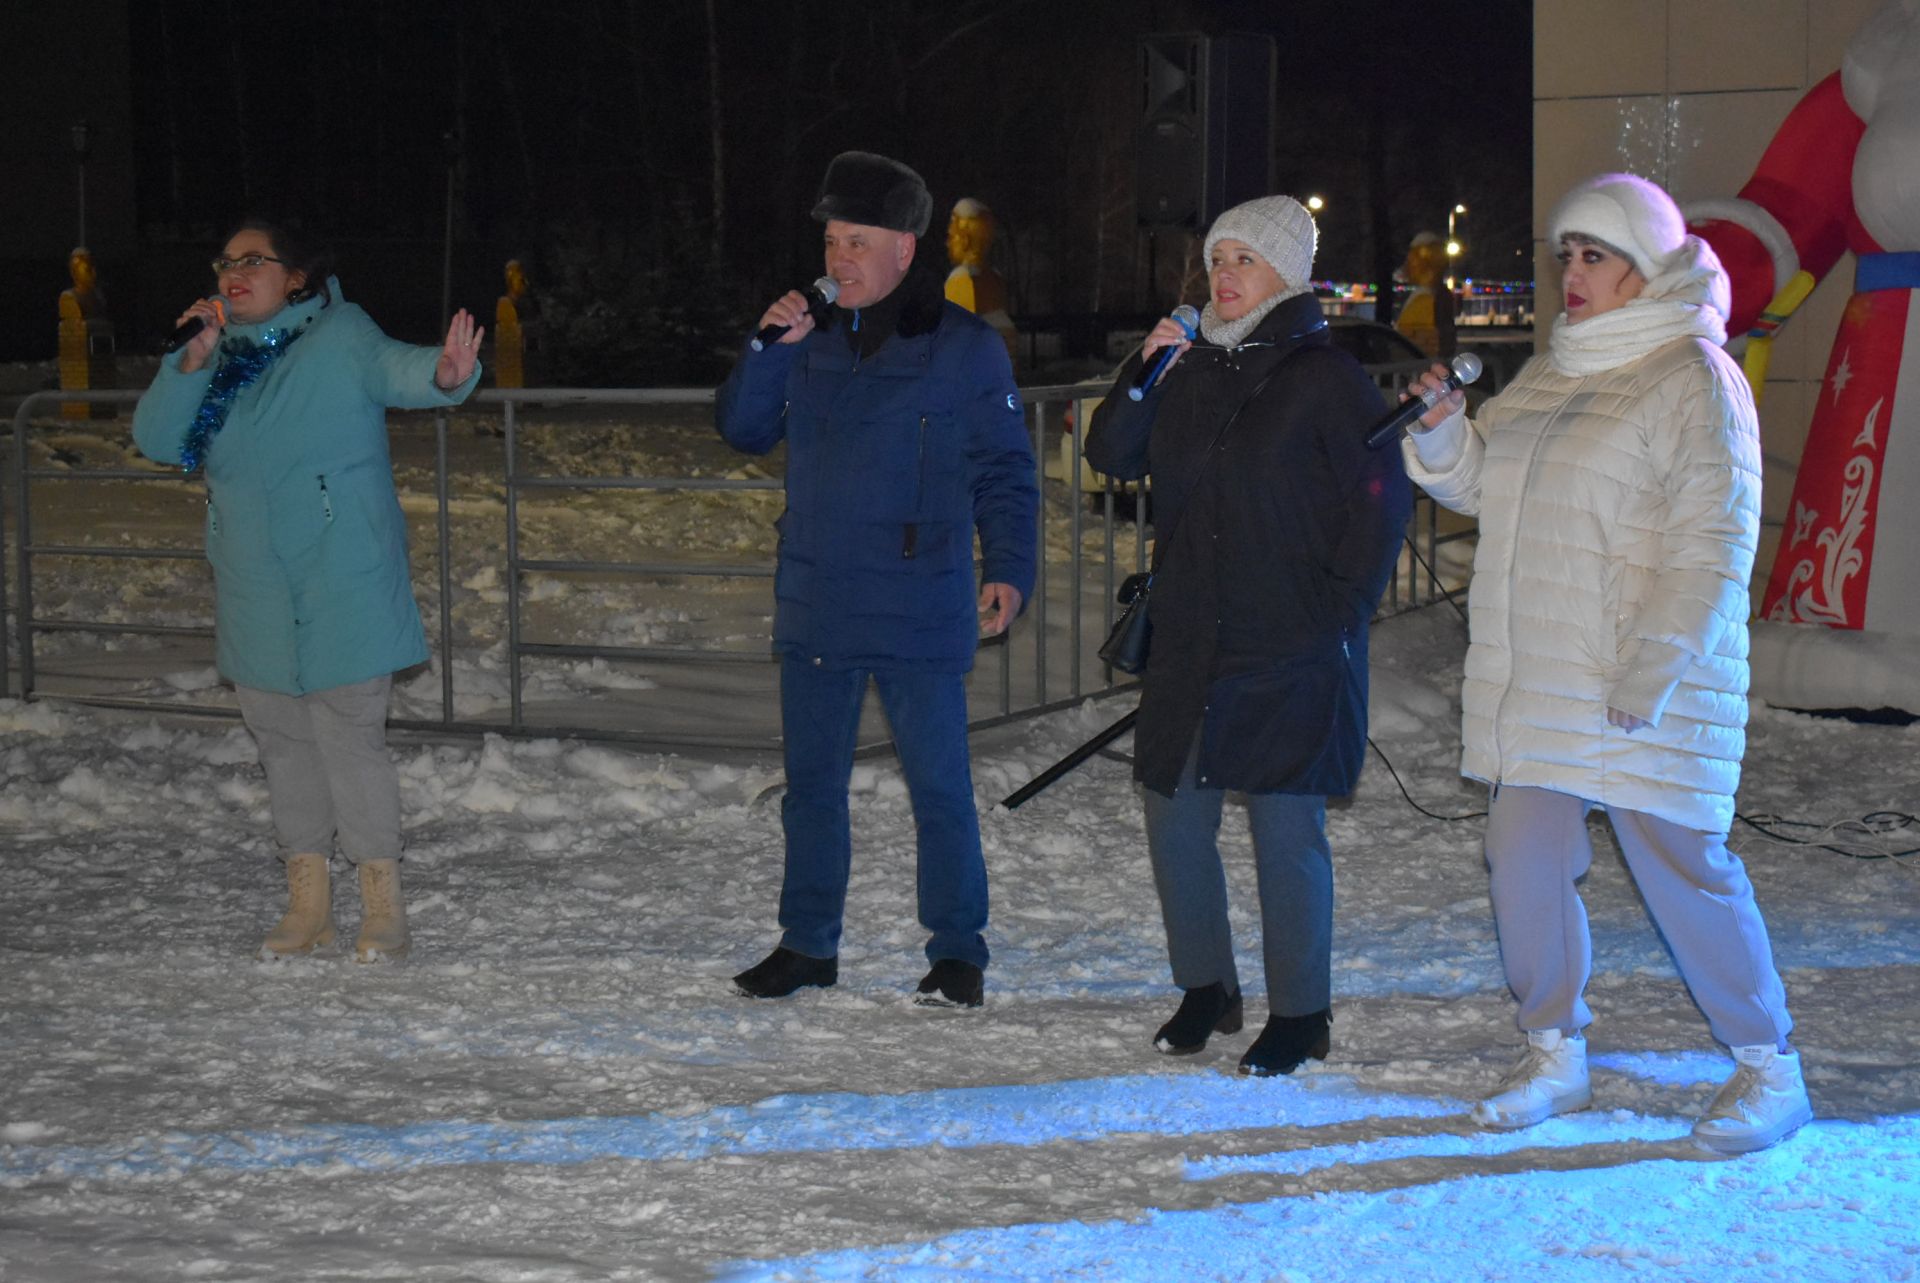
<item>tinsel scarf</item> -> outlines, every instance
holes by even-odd
[[[260,341],[238,336],[227,337],[220,345],[221,360],[197,410],[183,445],[180,456],[183,472],[190,474],[202,467],[213,437],[219,433],[238,395],[261,378],[279,358],[306,330],[302,327],[267,330]]]

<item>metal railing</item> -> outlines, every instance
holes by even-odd
[[[472,560],[474,548],[455,546],[450,515],[453,503],[448,412],[434,414],[434,537],[439,601],[430,621],[439,678],[439,717],[394,718],[395,727],[466,734],[492,733],[619,740],[658,747],[769,748],[779,740],[772,720],[765,734],[667,730],[621,719],[590,725],[528,704],[526,661],[587,659],[677,669],[699,664],[772,664],[769,649],[567,642],[529,637],[527,584],[537,578],[582,575],[660,582],[708,578],[761,580],[771,599],[772,557],[726,558],[687,556],[640,560],[526,555],[523,506],[551,494],[780,491],[779,477],[641,476],[542,471],[525,456],[528,406],[704,407],[712,401],[712,389],[563,389],[483,390],[459,413],[498,408],[501,463],[488,485],[505,483],[504,552],[481,548],[504,577],[506,696],[504,716],[457,716],[453,568],[457,553]],[[1046,464],[1061,436],[1076,461],[1091,402],[1106,392],[1105,383],[1022,388],[1041,493],[1038,578],[1026,614],[1011,633],[986,644],[972,680],[970,719],[976,730],[1053,710],[1135,685],[1100,662],[1094,652],[1115,619],[1115,591],[1125,570],[1145,568],[1149,538],[1142,488],[1108,483],[1089,496],[1077,484],[1049,485]],[[168,468],[36,466],[30,448],[36,409],[56,402],[133,403],[138,391],[37,393],[23,401],[13,421],[14,632],[20,697],[54,697],[110,707],[234,716],[233,707],[177,698],[43,689],[36,663],[36,637],[57,633],[210,639],[211,624],[43,616],[36,611],[36,563],[48,557],[202,561],[202,547],[42,542],[37,533],[35,490],[80,481],[133,485],[199,485]],[[1381,610],[1391,612],[1430,602],[1450,590],[1438,574],[1440,548],[1472,532],[1441,532],[1437,509],[1423,495],[1408,537],[1423,555],[1404,557]],[[1387,397],[1404,384],[1414,368],[1375,371]],[[540,422],[539,431],[558,434],[607,423],[596,418],[585,423]],[[0,693],[16,690],[0,646]],[[1089,519],[1100,527],[1089,551]],[[0,576],[0,615],[9,606]],[[762,699],[766,681],[744,698]]]

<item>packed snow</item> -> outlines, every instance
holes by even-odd
[[[1464,1111],[1517,1054],[1479,854],[1485,791],[1457,778],[1461,619],[1443,604],[1375,624],[1372,735],[1415,800],[1444,820],[1414,810],[1377,756],[1352,801],[1330,809],[1338,892],[1333,1056],[1286,1079],[1244,1080],[1234,1066],[1265,1014],[1244,811],[1229,806],[1224,830],[1250,1027],[1189,1059],[1156,1055],[1149,1040],[1176,1003],[1127,764],[1100,755],[1015,812],[997,801],[1131,707],[1125,694],[978,734],[974,774],[994,897],[987,1007],[973,1014],[915,1007],[924,933],[914,922],[912,813],[891,757],[864,758],[854,773],[855,859],[839,987],[766,1003],[733,996],[727,978],[771,948],[781,863],[778,755],[770,752],[645,753],[583,740],[393,736],[406,816],[414,957],[402,966],[356,966],[348,949],[276,964],[252,956],[284,898],[254,746],[237,724],[44,700],[0,702],[0,959],[0,1277],[9,1280],[1096,1280],[1895,1280],[1920,1278],[1920,1231],[1906,1198],[1920,1182],[1920,884],[1919,829],[1920,727],[1848,724],[1755,705],[1741,811],[1789,818],[1850,856],[1736,830],[1786,977],[1818,1121],[1775,1150],[1731,1161],[1693,1147],[1687,1127],[1731,1067],[1679,982],[1600,819],[1586,894],[1594,929],[1594,1109],[1511,1135],[1479,1132]],[[721,552],[766,548],[771,496],[655,499],[645,515],[557,496],[532,524],[594,555],[631,557],[635,544]],[[585,640],[640,636],[754,648],[752,591],[721,612],[684,587],[661,603],[632,588],[554,579],[542,625]],[[176,562],[76,564],[46,599],[91,618],[203,619],[201,568]],[[149,696],[221,702],[204,652],[76,632],[48,639],[55,669],[128,676]],[[456,565],[457,669],[477,712],[501,699],[496,569]],[[551,666],[552,695],[581,704],[653,694],[628,666],[580,659]],[[187,505],[155,498],[115,516],[129,531],[192,543]],[[348,940],[359,912],[349,870],[335,864],[335,913]],[[689,708],[731,725],[728,690],[682,692]],[[770,691],[769,666],[734,665],[713,681]],[[401,450],[409,511],[431,506],[431,489]],[[462,488],[468,520],[500,524],[500,503]],[[70,453],[117,450],[104,428],[75,430]],[[437,701],[437,674],[404,682],[402,705]],[[706,450],[691,423],[659,450]]]

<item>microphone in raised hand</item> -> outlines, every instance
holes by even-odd
[[[830,307],[837,299],[839,290],[837,282],[831,277],[822,275],[800,292],[807,301],[810,312]],[[778,342],[792,327],[787,325],[768,324],[760,329],[750,342],[751,349],[756,352],[762,351],[766,346]]]
[[[1378,448],[1396,439],[1427,411],[1453,392],[1476,380],[1484,370],[1480,356],[1470,352],[1457,354],[1451,363],[1451,372],[1438,388],[1422,387],[1417,395],[1410,396],[1390,410],[1368,432],[1365,443],[1369,449]]]
[[[1171,343],[1160,349],[1157,359],[1150,364],[1143,364],[1128,391],[1129,399],[1139,402],[1159,380],[1181,349],[1181,344]],[[1200,312],[1190,305],[1182,304],[1171,313],[1170,317],[1184,332],[1187,340],[1191,341],[1197,334],[1200,321]]]
[[[179,325],[162,346],[162,354],[173,354],[203,331],[210,322],[204,315],[193,315]],[[216,324],[225,325],[225,301],[217,296],[209,300],[218,316]]]

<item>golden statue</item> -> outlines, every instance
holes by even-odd
[[[1435,233],[1424,231],[1414,237],[1399,275],[1415,287],[1395,319],[1395,328],[1418,346],[1427,355],[1443,361],[1452,360],[1457,344],[1452,293],[1446,282],[1448,263],[1445,240]]]
[[[60,389],[76,391],[114,388],[116,384],[114,330],[98,285],[96,268],[90,250],[78,246],[69,255],[68,266],[72,286],[60,294],[58,306],[58,369]],[[62,417],[73,419],[114,418],[114,406],[65,401],[61,410]]]
[[[517,259],[509,259],[505,265],[506,294],[497,300],[493,334],[495,386],[502,388],[522,388],[526,386],[526,340],[522,313],[528,306],[528,282],[522,263]]]
[[[987,205],[971,197],[958,200],[951,213],[947,231],[947,250],[953,266],[945,285],[945,298],[981,317],[997,330],[1007,345],[1010,358],[1016,356],[1017,332],[1008,313],[1007,289],[1003,277],[986,262],[994,232],[994,217]]]

